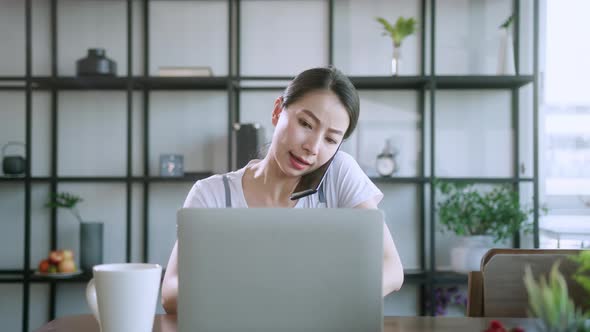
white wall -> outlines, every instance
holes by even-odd
[[[508,91],[438,91],[436,102],[436,175],[455,176],[511,176],[513,131],[510,126],[510,97]],[[328,6],[326,0],[294,0],[290,1],[246,1],[242,3],[240,64],[242,75],[289,76],[305,68],[328,64]],[[58,174],[64,176],[124,176],[126,171],[126,95],[120,91],[64,91],[59,93],[58,149],[59,155]],[[179,153],[184,155],[186,171],[225,172],[227,163],[227,92],[158,91],[150,95],[150,173],[157,174],[159,153]],[[223,1],[152,1],[150,9],[150,75],[163,65],[211,66],[215,75],[227,75],[227,3]],[[437,75],[494,74],[498,41],[497,28],[509,14],[512,1],[455,0],[439,2],[437,6]],[[362,113],[358,128],[343,148],[355,157],[368,174],[374,175],[374,158],[389,137],[399,149],[400,176],[417,176],[420,151],[420,123],[425,120],[428,129],[429,97],[425,103],[427,118],[421,120],[415,91],[361,90]],[[399,15],[420,17],[419,1],[340,0],[335,2],[334,51],[335,65],[351,76],[388,76],[391,46],[374,17],[379,15],[394,21]],[[84,56],[88,47],[106,47],[108,56],[117,62],[119,75],[126,75],[126,2],[59,0],[58,75],[75,76],[75,61]],[[70,190],[86,198],[80,209],[84,218],[105,222],[105,262],[125,261],[125,184],[76,183],[59,185],[58,190]],[[417,185],[379,184],[386,196],[381,205],[406,268],[419,268],[419,210]],[[165,265],[175,236],[175,215],[191,185],[187,183],[159,183],[150,185],[149,216],[150,227],[149,247],[150,261]],[[0,186],[0,243],[7,249],[0,252],[0,269],[22,269],[23,255],[24,185],[2,182]],[[25,75],[24,1],[0,0],[0,76]],[[34,176],[48,176],[50,171],[50,94],[36,91],[33,96],[32,172]],[[25,94],[17,91],[0,91],[0,144],[25,139]],[[49,0],[33,1],[33,74],[41,76],[50,74]],[[46,255],[49,248],[49,213],[43,206],[49,190],[49,185],[34,183],[32,195],[32,266]],[[279,91],[245,91],[239,98],[242,122],[260,122],[265,126],[268,139],[272,134],[270,111]],[[20,284],[1,284],[0,319],[8,330],[20,330],[22,289]],[[520,92],[521,152],[528,177],[532,174],[531,127],[531,89],[525,88]],[[63,284],[58,285],[57,316],[89,312],[84,302],[84,284]],[[408,283],[402,291],[385,298],[386,315],[414,315],[418,313],[418,287]],[[133,175],[143,175],[142,100],[140,93],[133,93]],[[133,261],[141,260],[142,185],[134,185],[132,198]],[[35,329],[47,320],[48,286],[35,284],[32,288],[30,328]],[[422,31],[404,41],[402,75],[420,75],[420,40]],[[70,215],[61,210],[58,214],[58,247],[78,248],[77,225]],[[138,1],[134,5],[134,74],[142,75],[141,9]],[[436,228],[438,268],[449,265],[448,251],[455,237],[442,234]],[[522,14],[521,55],[530,57],[531,13]],[[521,60],[522,71],[530,74],[532,59]],[[521,11],[532,11],[532,0],[522,0]],[[426,144],[428,152],[430,133],[426,132]],[[522,188],[530,197],[531,188]]]

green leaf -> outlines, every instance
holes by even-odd
[[[78,203],[82,202],[83,200],[81,197],[67,192],[61,192],[59,193],[51,194],[47,203],[46,201],[45,207],[50,208],[63,208],[69,210],[78,220],[78,221],[82,222],[82,219],[76,207]]]
[[[513,21],[514,16],[512,15],[511,15],[498,27],[500,28],[507,29],[509,28]]]
[[[49,201],[46,203],[46,207],[55,208],[66,208],[70,209],[75,207],[77,203],[84,201],[81,197],[65,192],[60,193],[52,194]]]
[[[395,25],[393,25],[383,17],[375,17],[376,21],[380,23],[383,27],[385,31],[384,34],[388,35],[392,38],[393,44],[397,47],[401,46],[402,41],[408,36],[414,33],[417,29],[417,21],[413,18],[404,19],[401,15],[396,21]]]

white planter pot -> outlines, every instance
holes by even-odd
[[[487,251],[493,247],[493,236],[470,236],[468,237],[462,237],[458,242],[457,246],[451,249],[451,267],[453,271],[461,273],[467,273],[471,271],[480,271],[481,260]]]

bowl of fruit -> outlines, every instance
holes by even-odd
[[[35,273],[36,275],[55,278],[65,278],[78,275],[83,272],[77,268],[74,259],[74,254],[72,250],[65,249],[63,250],[51,250],[47,258],[39,262],[37,271]]]

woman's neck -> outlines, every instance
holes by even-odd
[[[249,206],[258,206],[291,207],[295,205],[297,201],[291,201],[290,196],[299,181],[299,177],[290,177],[285,175],[276,162],[268,153],[264,159],[254,161],[246,167],[243,183],[243,186]]]

